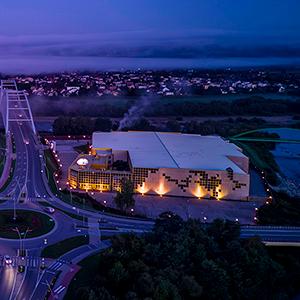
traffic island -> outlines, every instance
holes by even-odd
[[[0,238],[13,239],[24,239],[38,237],[46,234],[50,232],[55,226],[55,222],[53,218],[46,214],[40,212],[27,210],[22,210],[18,209],[14,214],[14,210],[0,210]]]
[[[68,252],[81,246],[86,245],[89,243],[89,236],[87,235],[83,235],[81,236],[77,236],[69,238],[54,244],[50,245],[43,249],[41,255],[42,257],[53,258],[58,258],[64,254]]]

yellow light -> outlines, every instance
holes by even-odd
[[[196,188],[194,193],[193,193],[195,197],[197,197],[199,199],[204,196],[204,193],[203,192],[200,184],[197,184]]]
[[[143,195],[148,192],[148,190],[145,185],[145,181],[144,183],[143,181],[142,186],[138,186],[137,191]]]
[[[160,189],[156,190],[156,193],[160,195],[161,198],[164,194],[166,194],[167,191],[166,190],[164,187],[163,183],[160,183],[159,188]]]

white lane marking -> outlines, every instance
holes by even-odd
[[[11,300],[14,293],[16,282],[17,273],[18,272],[14,271],[14,276],[13,287],[12,287],[10,295],[9,300]]]

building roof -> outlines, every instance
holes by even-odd
[[[139,132],[131,131],[129,132],[94,132],[92,138],[93,148],[111,148],[114,150],[123,150],[128,151],[133,167],[146,168],[178,168],[200,170],[225,170],[231,167],[234,173],[246,174],[243,170],[231,160],[227,157],[246,157],[237,146],[224,140],[218,136],[204,136],[192,134],[171,133],[149,132]]]

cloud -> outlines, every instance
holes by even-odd
[[[221,66],[229,66],[240,65],[242,58],[254,58],[259,60],[255,63],[261,65],[261,59],[272,58],[288,59],[294,63],[300,52],[300,41],[292,37],[285,43],[275,35],[255,37],[254,33],[248,32],[243,33],[230,31],[216,30],[204,30],[185,30],[173,32],[139,31],[113,32],[102,34],[66,35],[0,36],[0,72],[11,73],[51,72],[67,70],[95,70],[142,68],[169,68],[184,67],[215,66],[222,61]],[[237,61],[232,64],[225,62],[234,57]],[[264,62],[272,65],[272,61],[268,59]]]

